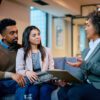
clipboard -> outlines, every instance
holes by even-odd
[[[48,73],[53,75],[53,77],[55,77],[59,79],[60,80],[65,80],[70,83],[83,83],[83,81],[78,79],[70,73],[68,71],[64,70],[55,69],[53,70],[49,70]]]

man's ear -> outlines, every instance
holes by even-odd
[[[6,36],[3,36],[4,41],[6,38]]]
[[[1,35],[3,37],[1,38],[5,40],[6,38],[6,34],[4,33]]]
[[[0,33],[0,39],[2,39],[2,35]]]

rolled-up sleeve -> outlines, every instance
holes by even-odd
[[[12,72],[6,72],[0,71],[0,79],[2,79],[11,78],[12,76]]]

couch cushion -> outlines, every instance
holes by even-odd
[[[64,64],[64,70],[70,71],[74,71],[72,72],[76,71],[73,69],[77,69],[67,64],[67,62],[76,62],[77,60],[77,59],[73,57],[72,59],[72,57],[68,58],[66,56]]]
[[[83,75],[81,69],[76,67],[71,66],[66,63],[67,61],[72,62],[76,62],[78,60],[74,57],[70,58],[65,58],[65,63],[64,70],[66,70],[72,74],[74,76],[79,79],[83,79]]]
[[[59,58],[54,58],[54,63],[55,69],[64,69],[65,61],[65,57],[57,57]]]

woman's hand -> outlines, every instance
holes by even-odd
[[[71,66],[76,67],[80,67],[82,63],[83,62],[81,58],[77,58],[77,62],[73,63],[71,62],[67,62],[67,64],[69,64]]]
[[[36,73],[32,71],[26,71],[26,75],[30,82],[30,83],[34,83],[34,80],[35,82],[38,78],[37,73]]]

